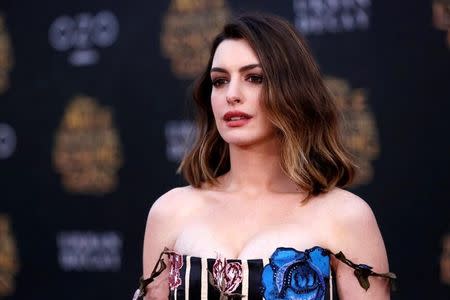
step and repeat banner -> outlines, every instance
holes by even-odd
[[[287,18],[305,35],[320,65],[328,86],[334,94],[347,122],[343,131],[345,142],[358,161],[360,172],[351,190],[366,200],[374,210],[386,243],[391,269],[399,275],[399,290],[392,299],[448,299],[450,283],[450,157],[450,1],[326,0],[245,1],[231,0],[102,1],[98,0],[61,1],[49,0],[38,1],[1,0],[0,5],[0,299],[129,299],[135,290],[141,271],[142,243],[147,213],[155,199],[170,188],[185,184],[175,170],[193,135],[192,109],[189,103],[192,81],[205,65],[209,51],[209,42],[230,16],[247,11],[270,12]]]

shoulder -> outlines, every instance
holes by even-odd
[[[347,259],[356,264],[364,264],[373,267],[373,271],[380,273],[387,272],[389,268],[385,246],[375,217],[369,205],[361,198],[347,191],[340,189],[335,189],[325,196],[326,208],[330,210],[328,241],[330,250],[335,253],[342,251]],[[389,289],[388,281],[382,278],[370,278],[370,282],[371,288],[367,291],[363,290],[355,277],[354,270],[345,264],[333,259],[332,261],[333,267],[336,272],[339,295],[344,295],[350,299],[388,299]]]
[[[188,220],[190,215],[194,212],[198,202],[195,189],[190,186],[173,189],[164,194],[155,201],[150,209],[147,220],[144,238],[144,250],[143,254],[144,268],[144,275],[148,277],[153,267],[158,262],[158,257],[165,247],[172,249],[179,233]]]
[[[332,213],[332,220],[334,224],[340,227],[352,227],[355,225],[363,223],[366,224],[371,221],[376,223],[373,212],[368,203],[358,196],[346,190],[335,188],[324,196],[325,203],[330,213]]]
[[[154,206],[160,207],[160,206],[164,207],[166,205],[170,204],[174,204],[178,202],[181,202],[187,195],[188,197],[195,192],[195,188],[191,186],[184,186],[182,187],[177,187],[170,190],[162,195],[155,201]]]
[[[190,186],[185,186],[172,189],[161,196],[153,203],[150,209],[147,220],[147,233],[157,234],[157,232],[165,235],[169,238],[170,237],[175,238],[178,232],[182,229],[185,224],[200,207],[200,199],[199,192],[194,188]],[[165,246],[169,247],[171,243],[169,243]]]
[[[376,218],[368,203],[353,193],[340,189],[335,189],[327,194],[324,198],[326,202],[326,209],[329,210],[329,234],[330,250],[337,252],[341,251],[356,263],[364,263],[374,266],[375,271],[387,272],[387,259],[384,244]]]
[[[149,218],[160,218],[165,219],[170,218],[179,217],[193,210],[196,205],[198,205],[199,199],[199,194],[198,190],[190,186],[186,186],[184,187],[178,187],[170,190],[161,196],[155,201],[151,207],[149,214]]]

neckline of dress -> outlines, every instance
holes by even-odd
[[[226,256],[220,255],[220,252],[215,258],[213,257],[205,257],[193,255],[183,254],[179,253],[176,251],[166,248],[165,252],[166,251],[170,254],[174,254],[183,257],[188,258],[186,257],[201,259],[212,260],[216,260],[221,258],[226,259],[226,260],[231,262],[248,261],[267,261],[271,259],[271,257],[262,258],[227,258]],[[299,253],[309,253],[317,249],[318,249],[322,250],[326,252],[328,256],[331,252],[331,251],[327,249],[320,246],[313,246],[302,251],[297,249],[293,247],[278,247],[274,249],[271,256],[275,253],[280,250],[292,250]]]

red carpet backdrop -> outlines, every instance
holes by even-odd
[[[279,1],[259,0],[219,0],[111,1],[90,0],[68,1],[44,0],[40,1],[2,0],[0,4],[0,299],[64,299],[68,300],[131,299],[141,273],[142,241],[147,213],[154,200],[168,189],[185,183],[176,173],[177,165],[194,134],[190,98],[191,82],[204,66],[209,52],[208,43],[230,16],[247,11],[271,12],[289,19],[306,37],[346,121],[342,128],[345,142],[357,160],[360,170],[352,191],[366,200],[375,212],[387,247],[391,270],[397,273],[399,291],[393,294],[393,299],[449,299],[450,275],[450,178],[449,174],[450,160],[450,1],[292,0]]]

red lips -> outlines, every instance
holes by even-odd
[[[226,121],[231,121],[234,119],[249,119],[253,116],[247,114],[243,112],[237,111],[230,111],[225,114],[223,118]]]
[[[239,127],[244,125],[248,123],[252,117],[252,116],[243,112],[237,111],[230,111],[225,114],[223,118],[226,123],[227,127]]]

